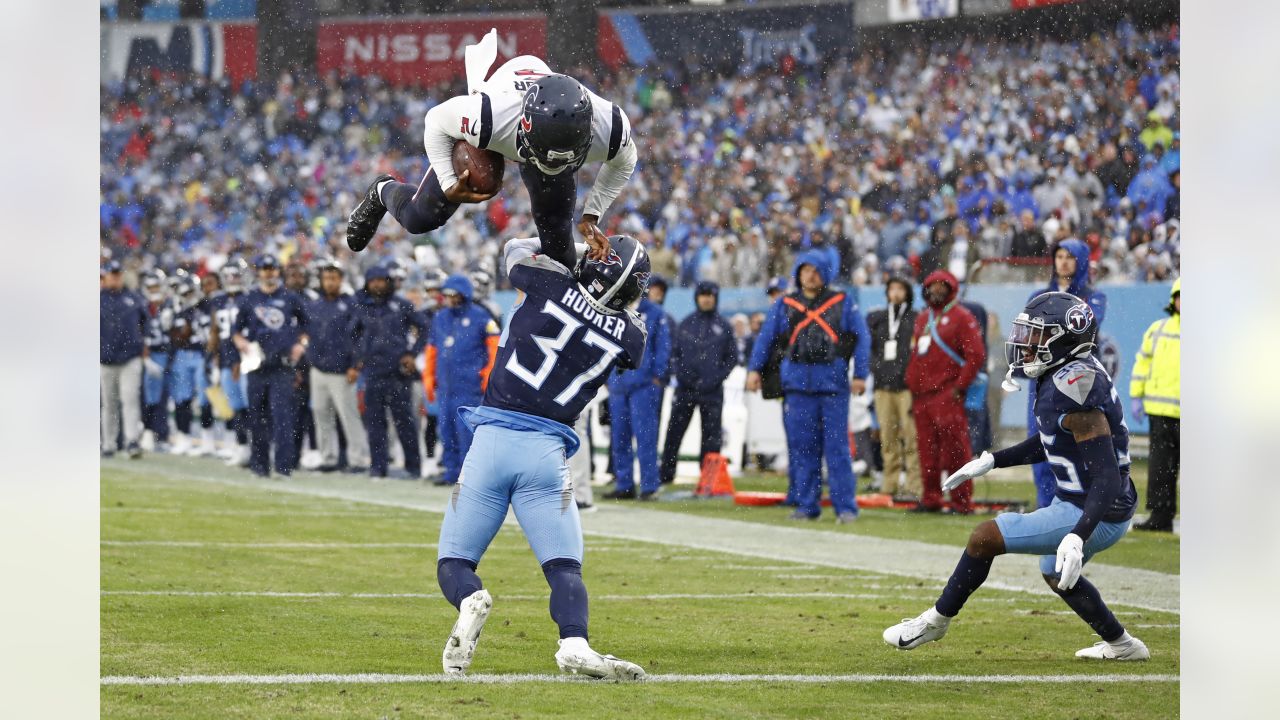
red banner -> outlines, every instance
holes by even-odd
[[[1011,8],[1015,10],[1022,10],[1047,6],[1068,4],[1080,2],[1082,0],[1012,0]]]
[[[498,30],[498,57],[494,67],[517,55],[546,56],[546,18],[541,15],[522,15],[487,15],[428,18],[330,21],[319,23],[317,41],[317,68],[322,73],[333,69],[359,75],[376,74],[392,84],[432,84],[465,76],[464,51],[467,46],[476,42],[493,27]]]

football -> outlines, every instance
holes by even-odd
[[[495,152],[476,148],[464,140],[458,140],[453,147],[452,161],[455,174],[459,176],[466,170],[470,170],[468,185],[472,191],[484,194],[496,193],[500,188],[503,180],[505,165],[505,157]]]

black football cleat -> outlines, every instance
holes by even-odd
[[[378,184],[395,178],[389,174],[384,174],[377,177],[368,188],[363,199],[349,215],[346,236],[348,247],[354,252],[359,252],[366,248],[374,236],[379,225],[387,210],[377,192]]]
[[[634,489],[624,490],[615,490],[617,489],[603,495],[604,499],[617,500],[632,500],[636,498],[636,493]]]

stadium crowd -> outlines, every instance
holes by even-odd
[[[649,243],[656,270],[684,287],[705,279],[727,286],[756,285],[788,272],[797,253],[815,247],[834,260],[843,283],[878,283],[892,271],[920,277],[944,267],[960,278],[981,258],[1046,258],[1055,241],[1075,236],[1089,244],[1094,280],[1147,281],[1173,278],[1179,267],[1179,33],[1177,25],[1141,30],[1125,20],[1105,31],[1067,42],[1032,36],[1017,40],[970,35],[944,40],[870,41],[809,69],[784,58],[775,67],[726,74],[693,63],[601,73],[570,68],[587,86],[625,107],[641,147],[640,165],[607,218],[607,231],[632,233]],[[371,177],[387,171],[414,183],[426,173],[421,119],[434,104],[461,91],[461,86],[392,88],[376,78],[297,71],[237,88],[198,77],[136,76],[101,87],[101,237],[104,253],[122,261],[129,276],[154,267],[214,271],[231,257],[274,251],[284,260],[335,255],[360,270],[394,256],[448,272],[483,270],[495,276],[499,239],[532,234],[527,193],[511,172],[501,195],[483,205],[463,207],[459,218],[421,241],[388,224],[370,254],[348,258],[341,239],[346,216]],[[591,187],[593,168],[579,174],[580,193]]]

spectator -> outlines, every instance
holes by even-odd
[[[1034,214],[1029,210],[1023,210],[1020,216],[1020,228],[1014,233],[1011,250],[1011,256],[1018,258],[1041,258],[1047,254],[1047,245],[1044,233],[1036,225]]]
[[[869,370],[870,334],[852,296],[828,286],[830,268],[819,253],[807,252],[798,257],[794,276],[799,289],[773,305],[753,351],[747,389],[753,391],[761,388],[761,375],[776,338],[784,338],[786,351],[780,368],[785,399],[783,412],[788,444],[789,468],[793,474],[798,507],[790,517],[797,520],[815,520],[820,514],[822,459],[826,460],[831,501],[839,524],[857,520],[856,488],[848,442],[850,392],[862,395]]]
[[[1081,240],[1068,239],[1055,245],[1052,255],[1054,269],[1046,290],[1034,291],[1027,301],[1044,292],[1066,292],[1082,299],[1090,305],[1100,329],[1105,319],[1107,307],[1106,294],[1092,288],[1089,281],[1090,268],[1089,249]],[[1056,480],[1047,462],[1033,464],[1033,474],[1037,490],[1038,507],[1045,507],[1052,502],[1056,489]],[[1040,431],[1034,412],[1034,393],[1029,393],[1027,410],[1028,436],[1033,436]]]
[[[471,443],[472,431],[458,416],[458,407],[480,405],[496,357],[499,328],[487,309],[472,302],[473,290],[470,280],[464,275],[456,274],[448,277],[442,288],[443,308],[436,313],[429,329],[423,384],[429,402],[439,401],[439,419],[442,450],[442,473],[432,481],[437,485],[452,485],[458,482],[462,464]],[[421,332],[426,333],[428,328],[420,327]]]
[[[1171,189],[1166,199],[1163,211],[1163,216],[1165,220],[1180,219],[1180,169],[1176,168],[1169,173],[1168,179]]]
[[[913,308],[914,294],[910,280],[895,275],[886,282],[887,307],[868,313],[867,323],[871,338],[871,373],[874,384],[874,403],[879,426],[880,446],[884,464],[882,490],[894,496],[913,496],[918,499],[921,492],[921,479],[915,427],[911,412],[912,399],[905,377],[916,313]]]
[[[270,477],[273,460],[276,474],[289,477],[297,463],[295,437],[297,404],[294,395],[297,380],[295,370],[307,347],[307,317],[302,298],[282,286],[280,261],[272,254],[264,253],[255,260],[259,288],[248,293],[240,303],[233,330],[233,340],[242,358],[254,342],[261,353],[261,365],[248,371],[247,390],[251,444],[250,471],[262,477]]]
[[[1139,215],[1145,215],[1153,211],[1157,213],[1158,219],[1163,220],[1162,213],[1169,197],[1175,191],[1166,173],[1159,168],[1157,161],[1151,154],[1143,158],[1141,171],[1132,179],[1125,196],[1132,201]]]
[[[1171,146],[1173,139],[1173,131],[1164,123],[1165,119],[1159,110],[1153,109],[1147,113],[1144,128],[1139,136],[1139,140],[1148,151],[1153,149],[1157,144],[1167,148]]]
[[[722,445],[722,427],[721,416],[724,400],[723,383],[738,362],[738,352],[733,328],[717,311],[719,288],[714,282],[702,281],[695,288],[696,311],[681,321],[674,335],[669,367],[676,380],[660,468],[660,481],[664,484],[674,483],[680,445],[696,408],[699,413],[701,432],[700,463],[705,463],[708,454],[719,453]]]
[[[959,469],[972,455],[967,429],[968,424],[963,402],[966,391],[985,363],[986,355],[977,321],[957,300],[959,285],[951,273],[936,271],[926,277],[923,286],[928,311],[917,316],[911,342],[911,353],[906,372],[906,384],[912,395],[912,409],[916,426],[923,493],[916,511],[937,512],[942,510],[941,478],[947,472]],[[972,514],[972,481],[963,484],[951,492],[951,509],[960,514]]]
[[[1109,145],[1106,154],[1110,156],[1098,170],[1099,178],[1107,193],[1108,198],[1114,199],[1125,195],[1134,177],[1138,171],[1138,153],[1131,145],[1125,145],[1117,158],[1114,148]]]
[[[118,448],[118,437],[123,435],[124,448],[132,459],[141,457],[140,439],[142,424],[140,403],[143,363],[148,353],[143,339],[148,320],[144,299],[124,287],[123,270],[120,261],[110,260],[102,267],[100,296],[100,351],[102,456],[111,457]]]
[[[388,446],[387,417],[389,412],[402,449],[405,471],[410,479],[417,479],[422,472],[417,429],[412,413],[411,388],[416,369],[413,361],[427,344],[428,329],[424,320],[407,300],[395,293],[390,268],[384,263],[365,270],[365,289],[354,309],[355,319],[354,328],[359,338],[358,363],[365,380],[363,422],[369,445],[369,475],[375,478],[388,477],[390,452]],[[494,323],[485,309],[474,306],[476,328],[482,330]],[[461,367],[449,382],[458,382],[467,375]],[[473,402],[460,404],[478,404],[481,395],[475,393]],[[446,346],[465,343],[461,337],[456,344],[445,342]]]
[[[906,243],[908,237],[914,229],[914,225],[905,216],[905,209],[901,203],[896,203],[891,206],[890,220],[881,232],[877,249],[877,255],[881,263],[886,263],[892,256],[906,256]]]
[[[356,331],[355,298],[344,291],[345,269],[337,259],[327,258],[319,264],[320,293],[306,303],[311,335],[307,355],[310,362],[310,403],[315,423],[322,473],[339,469],[339,421],[346,441],[347,472],[366,472],[370,464],[368,439],[358,408],[356,384],[361,369],[356,354]]]
[[[1170,301],[1165,311],[1170,317],[1152,323],[1146,331],[1136,358],[1130,385],[1131,410],[1135,421],[1146,415],[1150,425],[1150,452],[1146,507],[1150,512],[1148,519],[1134,525],[1135,529],[1167,532],[1173,530],[1173,521],[1177,511],[1177,495],[1176,488],[1180,465],[1180,279],[1173,284]]]
[[[656,500],[660,482],[657,446],[662,398],[672,350],[672,331],[670,318],[660,305],[653,300],[651,292],[640,300],[635,310],[644,321],[646,330],[646,347],[639,367],[627,370],[616,369],[607,380],[611,438],[610,450],[615,478],[615,489],[604,495],[605,499],[630,500],[637,497],[635,486],[635,460],[639,461],[640,483],[639,500]],[[665,297],[665,286],[658,296]]]

